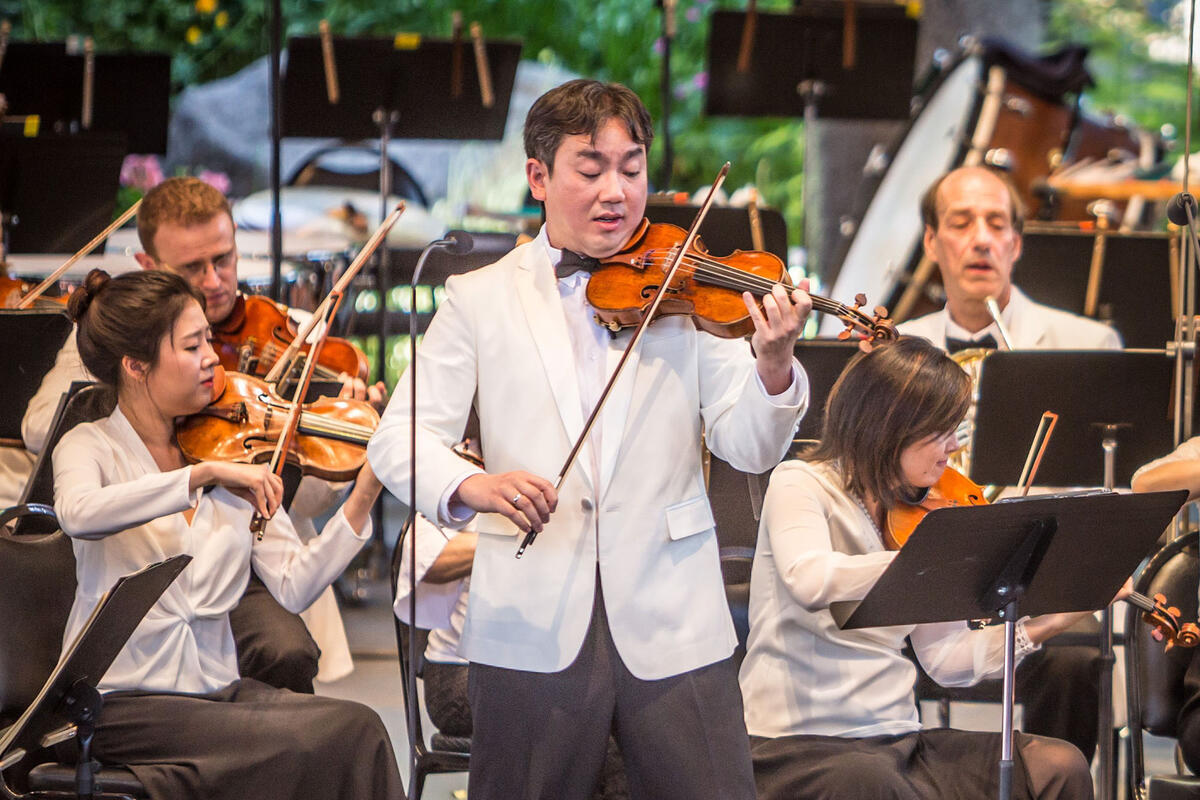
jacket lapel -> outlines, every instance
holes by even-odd
[[[601,415],[602,430],[600,467],[601,477],[600,487],[603,494],[610,485],[621,444],[632,397],[640,358],[640,345],[630,355],[617,381],[612,390]],[[606,381],[611,378],[632,335],[627,334],[612,341],[607,351]],[[645,335],[651,335],[648,329]]]
[[[1012,309],[1011,320],[1009,324],[1009,330],[1014,340],[1013,345],[1014,349],[1036,349],[1042,346],[1043,340],[1047,334],[1045,315],[1036,313],[1033,302],[1015,286],[1011,290],[1009,305]]]
[[[555,403],[568,438],[573,446],[583,427],[583,421],[576,366],[561,300],[556,287],[553,270],[550,265],[544,249],[535,245],[528,248],[515,273],[518,297],[553,394]],[[590,474],[588,460],[582,458],[575,468],[582,468]]]

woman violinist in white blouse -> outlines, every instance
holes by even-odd
[[[778,798],[977,798],[995,795],[1001,736],[947,729],[921,730],[913,691],[915,668],[902,652],[907,640],[928,674],[944,685],[968,685],[999,672],[1003,665],[1003,627],[973,630],[964,622],[841,631],[831,619],[830,602],[862,599],[897,553],[885,549],[880,532],[888,509],[937,482],[957,446],[955,430],[969,408],[971,385],[964,371],[924,338],[905,337],[854,357],[829,396],[821,443],[801,460],[783,462],[773,473],[765,498],[752,573],[748,649],[740,675],[759,800]],[[1078,749],[1067,742],[1017,733],[1013,796],[1028,798],[1091,798],[1092,788],[1088,766]],[[1018,655],[1023,655],[1085,615],[1061,614],[1022,620],[1018,625]]]
[[[281,507],[283,483],[264,466],[215,462],[187,465],[174,436],[176,418],[201,411],[211,400],[216,357],[200,297],[181,278],[164,271],[133,272],[113,278],[95,269],[71,299],[81,357],[90,373],[116,389],[118,404],[111,416],[69,430],[53,452],[57,511],[62,529],[73,538],[78,586],[64,639],[71,642],[102,595],[118,577],[182,552],[194,558],[142,621],[99,685],[106,698],[93,746],[98,760],[130,766],[154,798],[202,797],[209,798],[396,798],[404,796],[391,743],[377,715],[363,705],[280,690],[239,676],[228,614],[244,591],[252,567],[283,606],[297,613],[307,607],[341,572],[370,536],[369,510],[381,487],[366,466],[346,501],[317,538],[303,545]],[[271,519],[260,542],[249,532],[248,523],[255,510]]]

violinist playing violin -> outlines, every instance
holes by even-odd
[[[137,214],[138,235],[144,251],[134,256],[145,270],[164,270],[179,275],[206,300],[205,316],[215,329],[245,306],[238,288],[238,255],[230,203],[220,191],[194,177],[176,177],[165,180],[147,193]],[[242,674],[282,688],[311,693],[315,676],[328,682],[346,676],[353,667],[340,613],[332,589],[325,591],[301,617],[282,609],[253,574],[245,598],[232,615]],[[72,334],[28,407],[22,426],[23,437],[30,451],[40,452],[62,393],[75,381],[93,380],[81,361]],[[296,491],[289,513],[301,538],[307,541],[318,535],[313,519],[327,514],[339,502],[344,486],[305,476]],[[345,376],[342,395],[370,401],[381,410],[386,399],[382,383],[368,387],[358,376]],[[297,320],[304,320],[304,312],[290,311]]]
[[[388,733],[373,710],[352,702],[289,692],[240,676],[229,613],[242,597],[252,566],[272,595],[293,612],[304,608],[336,578],[371,535],[369,512],[382,487],[365,466],[346,502],[315,539],[303,543],[281,506],[282,482],[266,465],[205,461],[188,465],[175,438],[176,419],[198,412],[211,402],[217,358],[211,346],[202,297],[177,276],[164,271],[132,272],[116,278],[94,269],[71,300],[80,354],[89,373],[116,391],[117,406],[110,416],[68,430],[53,452],[56,513],[75,550],[77,590],[64,635],[71,642],[87,621],[104,591],[119,577],[179,553],[193,559],[153,607],[97,685],[106,696],[94,739],[94,753],[102,762],[128,764],[155,800],[185,797],[226,798],[403,798],[404,792]],[[256,511],[270,518],[260,542],[249,533],[249,521]]]
[[[920,337],[902,337],[854,357],[830,393],[820,444],[800,459],[776,467],[765,496],[751,580],[747,653],[740,675],[760,799],[878,797],[922,799],[995,797],[1001,735],[945,729],[921,730],[913,691],[915,668],[902,652],[907,639],[925,670],[942,685],[965,686],[999,673],[1003,666],[1004,626],[973,629],[963,622],[841,631],[829,611],[832,602],[862,599],[897,553],[883,544],[889,510],[912,501],[940,479],[956,446],[956,429],[970,407],[970,378],[945,353]],[[1075,746],[1062,740],[1016,733],[1013,796],[1027,798],[1092,798],[1093,792],[1088,763]],[[1017,622],[1017,657],[1022,657],[1087,614],[1052,614]]]
[[[550,479],[563,463],[631,335],[598,326],[584,297],[592,266],[621,250],[642,221],[647,191],[647,154],[653,135],[650,116],[638,97],[623,86],[576,79],[537,99],[525,120],[526,174],[532,195],[544,204],[546,222],[536,238],[491,265],[447,280],[446,293],[417,355],[417,466],[409,463],[410,396],[403,378],[367,451],[379,478],[403,498],[415,469],[417,510],[440,525],[459,529],[471,521],[478,534],[469,605],[459,653],[470,662],[470,701],[473,719],[470,790],[475,800],[521,797],[586,798],[592,794],[612,731],[625,762],[632,798],[754,798],[754,788],[732,653],[736,642],[722,583],[713,517],[705,492],[700,455],[701,428],[713,451],[742,470],[762,472],[782,459],[807,400],[807,379],[791,351],[812,303],[804,289],[776,290],[748,308],[755,329],[750,342],[700,333],[689,318],[674,315],[651,322],[559,492]],[[475,407],[488,471],[465,464],[451,450]],[[541,534],[520,560],[513,557],[528,531]]]

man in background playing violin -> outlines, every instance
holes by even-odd
[[[1031,301],[1012,281],[1013,267],[1021,255],[1024,208],[1014,188],[1003,174],[981,167],[962,167],[941,176],[926,192],[921,203],[925,256],[939,265],[947,297],[945,309],[898,325],[899,333],[921,336],[952,353],[965,349],[1004,347],[1001,329],[988,307],[989,297],[995,301],[1012,349],[1120,349],[1119,334],[1109,326]],[[1089,760],[1095,750],[1098,721],[1098,648],[1089,646],[1052,646],[1030,655],[1017,670],[1017,695],[1023,699],[1025,732],[1072,741]]]
[[[179,275],[206,298],[206,318],[215,330],[232,315],[242,299],[238,287],[238,255],[230,203],[220,191],[193,177],[169,178],[148,192],[137,215],[138,237],[145,251],[134,256],[144,269],[163,269]],[[327,589],[301,618],[280,606],[254,575],[244,597],[231,616],[242,674],[282,688],[311,693],[314,676],[334,681],[353,670],[348,643],[332,589]],[[21,430],[29,451],[41,452],[60,398],[73,381],[93,381],[83,366],[72,334],[28,407]],[[313,519],[328,512],[340,501],[342,486],[305,476],[296,492],[288,514],[304,542],[318,535]],[[387,398],[382,382],[370,387],[357,377],[344,376],[343,395],[371,401],[381,410]],[[302,324],[306,313],[289,310],[289,314]]]
[[[403,379],[367,451],[371,463],[388,489],[405,498],[415,468],[417,511],[446,527],[461,528],[473,520],[478,536],[461,653],[470,663],[470,700],[473,722],[470,787],[473,800],[520,797],[589,798],[612,733],[619,742],[633,798],[754,798],[754,783],[732,652],[736,642],[721,578],[713,516],[706,497],[700,459],[701,428],[714,452],[747,472],[769,469],[780,461],[807,401],[807,380],[791,349],[812,304],[805,290],[777,290],[749,310],[756,329],[750,344],[700,333],[687,317],[665,317],[650,324],[560,490],[547,478],[558,473],[631,335],[613,335],[595,322],[586,298],[591,266],[619,251],[642,220],[647,192],[647,152],[653,136],[649,114],[636,95],[619,85],[577,79],[537,99],[525,122],[526,175],[533,196],[544,204],[546,222],[537,237],[487,267],[452,278],[417,356],[419,466],[409,464],[411,397]],[[451,450],[475,407],[490,471],[464,464]],[[519,561],[513,557],[528,531],[541,533]]]

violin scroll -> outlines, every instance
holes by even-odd
[[[1153,634],[1156,639],[1166,642],[1165,651],[1175,646],[1190,648],[1200,644],[1200,628],[1193,622],[1180,622],[1181,612],[1177,607],[1168,605],[1165,595],[1159,593],[1150,598],[1134,592],[1126,600],[1143,611],[1143,619],[1155,628]]]

